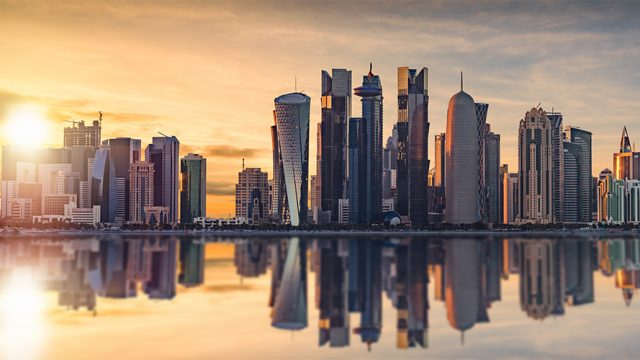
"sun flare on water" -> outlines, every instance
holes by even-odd
[[[0,292],[0,357],[8,359],[29,359],[36,358],[44,333],[44,317],[45,294],[39,282],[29,269],[18,268],[13,270],[5,280]]]
[[[6,143],[28,146],[35,146],[43,144],[47,135],[47,130],[48,124],[43,109],[35,105],[29,104],[25,104],[14,107],[6,114],[4,130],[3,132]]]

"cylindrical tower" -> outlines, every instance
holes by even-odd
[[[478,196],[479,191],[478,158],[478,131],[474,100],[471,96],[463,91],[461,81],[461,91],[451,97],[448,108],[445,150],[446,155],[445,164],[445,180],[446,222],[454,224],[474,223],[479,221]]]

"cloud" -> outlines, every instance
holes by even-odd
[[[219,195],[228,196],[235,195],[235,184],[233,183],[217,181],[207,181],[207,195]]]

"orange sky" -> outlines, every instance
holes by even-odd
[[[50,126],[46,145],[61,146],[64,120],[95,119],[98,109],[104,112],[103,138],[127,136],[143,139],[143,147],[158,131],[179,137],[182,153],[200,152],[208,158],[208,215],[223,216],[234,213],[234,186],[243,156],[248,166],[271,170],[271,143],[269,129],[274,97],[294,90],[294,82],[311,97],[310,172],[315,174],[316,124],[319,120],[320,70],[341,66],[352,70],[354,88],[373,61],[373,71],[381,76],[384,94],[384,131],[387,136],[396,118],[396,70],[397,66],[428,67],[430,72],[430,139],[445,128],[446,108],[450,96],[459,89],[459,70],[465,69],[465,90],[479,102],[490,103],[488,119],[494,130],[502,135],[502,159],[515,172],[518,122],[527,110],[539,103],[548,110],[552,108],[565,114],[565,123],[594,131],[594,174],[611,165],[611,153],[616,150],[623,124],[628,126],[632,141],[640,134],[638,93],[640,77],[635,61],[640,53],[636,7],[631,2],[607,6],[577,3],[527,4],[497,2],[481,3],[434,3],[336,2],[318,3],[277,1],[273,2],[152,2],[0,1],[0,123],[4,123],[12,107],[30,102],[44,106]],[[354,96],[354,117],[360,112],[360,104]],[[10,134],[2,133],[0,143],[10,143]]]

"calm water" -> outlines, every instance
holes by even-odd
[[[409,237],[403,238],[315,238],[311,237],[231,239],[195,237],[107,236],[103,237],[46,238],[42,237],[0,238],[0,355],[4,358],[27,359],[85,359],[338,358],[624,358],[640,358],[640,308],[634,298],[640,285],[640,240],[627,238],[594,240],[562,238],[535,239],[490,237],[478,239]]]

